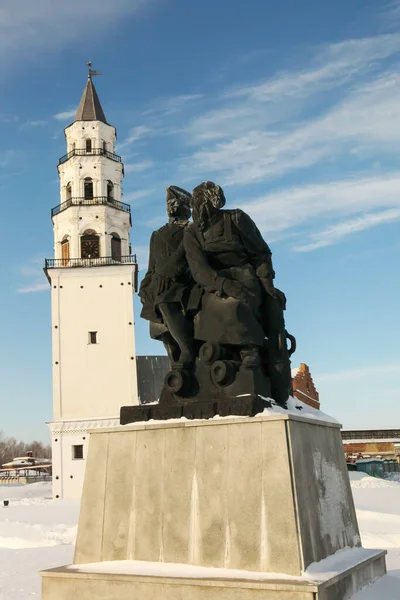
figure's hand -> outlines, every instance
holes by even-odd
[[[276,298],[279,302],[283,310],[286,310],[286,306],[287,300],[285,294],[280,290],[276,288],[275,287],[276,297]]]
[[[286,297],[284,293],[273,285],[272,279],[268,278],[259,278],[267,294],[277,300],[285,311],[286,305]]]
[[[236,280],[225,279],[222,286],[222,291],[226,296],[234,298],[243,301],[247,299],[249,295],[247,288],[243,284]]]

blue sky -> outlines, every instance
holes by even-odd
[[[42,269],[44,257],[52,257],[53,242],[50,209],[60,202],[56,162],[65,152],[63,129],[70,121],[85,84],[87,59],[104,72],[95,82],[106,116],[118,131],[118,150],[125,163],[124,200],[132,204],[132,245],[142,270],[145,266],[150,232],[165,222],[164,189],[170,183],[191,189],[207,178],[223,185],[230,207],[241,206],[256,220],[273,252],[277,285],[288,295],[287,327],[299,340],[292,366],[304,361],[310,366],[324,408],[348,427],[400,426],[399,286],[400,230],[400,2],[299,0],[201,0],[114,0],[107,4],[92,0],[69,0],[68,4],[45,0],[0,0],[0,187],[2,208],[0,326],[0,430],[23,439],[49,439],[44,421],[51,420],[50,294]],[[160,345],[148,339],[147,323],[140,321],[136,306],[137,353],[161,353]]]

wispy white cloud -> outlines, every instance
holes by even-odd
[[[338,87],[350,81],[362,73],[370,72],[376,62],[400,52],[400,37],[399,33],[395,33],[366,38],[348,40],[319,47],[312,67],[296,72],[286,72],[280,73],[263,82],[234,89],[226,93],[226,97],[248,97],[260,102],[275,102],[289,96],[298,99],[303,96],[308,97],[318,92]]]
[[[300,115],[303,108],[309,103],[314,103],[316,95],[333,89],[338,93],[345,93],[345,84],[349,84],[366,75],[370,76],[379,72],[379,62],[400,52],[400,34],[395,33],[361,39],[349,40],[316,48],[315,57],[310,66],[296,71],[279,73],[263,81],[234,87],[215,100],[219,106],[193,119],[187,126],[186,130],[191,142],[195,144],[205,140],[230,139],[254,130],[259,131],[274,123],[283,122],[287,125],[288,117],[292,120]]]
[[[48,283],[44,280],[43,265],[43,259],[39,257],[33,257],[19,268],[20,275],[26,280],[30,280],[24,285],[22,285],[15,291],[20,294],[35,293],[51,289]]]
[[[158,115],[162,114],[164,116],[173,114],[182,110],[186,105],[195,103],[205,97],[201,94],[181,94],[181,95],[166,97],[157,98],[155,105],[141,114],[144,116],[153,115],[158,114]]]
[[[53,118],[57,120],[63,121],[68,120],[74,117],[76,113],[77,109],[75,106],[75,108],[66,110],[67,111],[62,111],[53,115]]]
[[[317,384],[322,383],[326,384],[331,383],[338,387],[339,382],[345,383],[354,380],[365,380],[365,378],[380,378],[392,375],[400,375],[400,363],[394,363],[390,364],[374,365],[361,367],[354,369],[349,369],[344,371],[340,371],[317,374],[313,374],[313,377]]]
[[[0,113],[0,122],[3,123],[15,123],[19,121],[19,117],[16,115],[10,114]]]
[[[20,160],[22,156],[22,152],[18,150],[12,149],[7,149],[2,152],[0,156],[0,168],[6,168],[16,163]]]
[[[43,127],[47,125],[49,121],[45,120],[29,120],[20,125],[20,129],[34,128],[39,127]]]
[[[378,212],[374,212],[349,220],[340,222],[339,224],[331,226],[317,233],[310,236],[310,242],[306,244],[295,247],[295,251],[306,252],[332,245],[336,243],[349,235],[369,229],[385,223],[389,223],[400,219],[400,208],[395,208]]]
[[[399,190],[400,176],[396,171],[373,177],[355,178],[325,183],[292,187],[268,194],[253,201],[242,203],[241,207],[254,218],[264,234],[287,233],[294,229],[301,230],[319,227],[319,233],[312,232],[306,243],[300,249],[309,250],[335,243],[350,233],[399,219],[400,201]],[[326,227],[326,221],[346,217],[353,217],[349,222]],[[355,215],[363,215],[358,218],[353,219]]]
[[[135,163],[125,164],[124,168],[125,172],[126,173],[141,172],[147,170],[153,166],[154,165],[154,161],[150,160],[143,160],[145,161],[140,161]]]
[[[382,19],[387,27],[390,29],[397,28],[400,21],[400,0],[393,0],[387,4],[386,8],[382,11]]]
[[[47,120],[32,120],[28,122],[30,126],[35,127],[39,126],[44,126],[47,124]]]
[[[400,60],[400,33],[392,33],[361,39],[348,40],[315,48],[315,57],[296,71],[275,74],[269,79],[234,87],[206,101],[215,107],[199,113],[193,118],[182,112],[179,132],[175,131],[191,150],[185,158],[180,159],[178,173],[182,182],[189,172],[193,179],[214,179],[229,189],[227,193],[246,198],[241,204],[255,219],[264,233],[275,238],[290,237],[301,230],[302,244],[294,248],[299,251],[308,251],[337,243],[352,234],[399,219],[400,204],[398,194],[400,179],[396,170],[398,141],[400,137],[400,76],[397,71]],[[260,186],[271,186],[271,179],[281,188],[264,196],[259,193]],[[287,175],[308,182],[287,187]],[[257,195],[251,199],[244,187],[250,185]],[[199,98],[197,109],[205,106]],[[313,183],[318,167],[318,183]],[[335,180],[335,173],[341,173],[341,179]],[[371,169],[378,173],[371,178]]]
[[[48,283],[38,282],[27,286],[19,288],[16,291],[21,294],[34,293],[45,291],[50,289],[50,287]]]
[[[154,193],[156,191],[153,189],[142,189],[133,192],[129,192],[124,194],[123,197],[123,201],[128,203],[131,202],[135,202],[142,199],[147,197]]]
[[[4,57],[2,61],[3,66],[22,57],[27,58],[30,51],[34,50],[35,54],[50,50],[60,50],[70,43],[76,40],[91,37],[95,38],[103,29],[108,28],[122,17],[131,15],[150,4],[152,0],[114,0],[110,3],[93,0],[70,0],[66,2],[57,2],[53,0],[13,0],[13,2],[2,2],[0,10],[0,55]]]
[[[371,82],[365,83],[350,91],[344,99],[317,117],[297,122],[283,128],[267,129],[254,127],[244,134],[195,151],[190,159],[198,171],[216,173],[231,185],[242,185],[281,176],[289,172],[314,166],[319,163],[349,155],[354,159],[376,155],[380,152],[391,151],[396,147],[400,134],[400,104],[396,101],[400,91],[400,76],[393,72],[388,72]]]
[[[117,149],[120,151],[122,149],[151,134],[152,129],[145,125],[142,125],[132,128],[127,138],[117,145]]]

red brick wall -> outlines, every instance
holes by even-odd
[[[292,380],[293,386],[293,396],[312,407],[319,410],[320,408],[319,396],[312,379],[309,368],[305,363],[301,363],[299,368]]]

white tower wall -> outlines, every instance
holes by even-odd
[[[120,158],[114,154],[116,135],[115,128],[107,124],[90,75],[75,120],[65,131],[67,154],[59,161],[60,191],[60,203],[52,211],[54,234],[54,260],[48,260],[46,272],[51,286],[52,322],[53,422],[49,424],[52,434],[53,462],[53,496],[59,498],[80,498],[83,481],[89,438],[88,429],[113,426],[119,423],[119,413],[121,405],[138,404],[133,303],[137,266],[130,254],[130,235],[131,219],[129,206],[121,203],[122,191],[123,165]],[[100,251],[88,257],[82,250],[82,236],[94,235]],[[113,253],[112,237],[120,239],[120,253]],[[85,193],[85,178],[90,178],[92,185],[91,194]]]
[[[55,246],[54,251],[56,259],[62,259],[62,253],[61,246],[63,238],[67,237],[70,244],[70,258],[76,258],[80,257],[80,239],[84,232],[90,229],[95,231],[99,236],[101,257],[111,256],[111,238],[113,233],[117,233],[121,239],[121,252],[122,256],[128,256],[130,253],[130,237],[129,233],[130,223],[130,214],[125,212],[116,210],[111,212],[107,206],[100,205],[96,206],[71,206],[69,209],[62,212],[54,219],[54,230]]]

